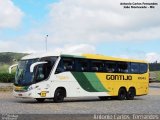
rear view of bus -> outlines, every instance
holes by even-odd
[[[112,57],[94,54],[64,54],[50,55],[30,55],[25,57],[19,62],[15,78],[14,87],[14,93],[13,91],[15,97],[26,98],[35,98],[38,102],[42,102],[46,99],[52,99],[56,102],[63,102],[65,97],[87,97],[94,96],[98,97],[103,100],[113,97],[122,100],[128,99],[129,100],[133,100],[135,96],[148,95],[149,77],[149,70],[148,65],[146,62],[139,60],[134,60],[118,58],[114,58]]]

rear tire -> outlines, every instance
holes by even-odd
[[[65,90],[61,89],[57,89],[55,92],[54,96],[54,100],[53,98],[54,102],[59,103],[60,103],[64,101],[65,94]]]
[[[118,100],[125,100],[126,98],[126,93],[127,95],[126,90],[125,88],[120,88],[118,94]]]
[[[130,88],[128,92],[127,93],[127,98],[126,96],[127,100],[133,100],[135,96],[135,89],[134,88]]]
[[[39,103],[43,103],[45,100],[45,98],[36,98],[36,101]]]

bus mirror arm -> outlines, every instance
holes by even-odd
[[[35,66],[42,64],[45,64],[49,62],[36,62],[34,63],[30,66],[30,72],[32,73],[34,70]]]
[[[13,64],[15,65],[11,65],[9,68],[9,74],[13,73],[12,72],[12,68],[17,67],[19,65],[17,64]]]

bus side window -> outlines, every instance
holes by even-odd
[[[130,68],[130,63],[124,62],[119,62],[117,66],[117,72],[120,73],[129,73],[130,71],[129,72]]]
[[[103,72],[104,70],[103,69],[104,65],[102,61],[96,61],[94,59],[91,63],[91,72]]]
[[[74,69],[74,60],[70,58],[62,58],[59,64],[58,65],[57,69],[56,70],[56,74],[59,73],[67,71],[73,71]]]
[[[51,72],[52,68],[55,63],[57,59],[57,57],[51,56],[49,57],[44,57],[39,60],[42,61],[46,61],[47,63],[43,65],[43,70],[44,72],[43,71],[44,75],[44,79],[48,78]],[[42,75],[41,74],[41,76],[42,76]]]
[[[140,72],[141,74],[146,73],[148,69],[148,65],[144,63],[140,63]]]
[[[36,77],[36,82],[39,82],[47,78],[48,76],[46,74],[46,65],[44,63],[43,65],[39,65],[37,66]]]
[[[74,60],[72,59],[67,58],[63,59],[63,67],[64,71],[73,71],[74,69]]]
[[[105,71],[109,73],[113,73],[116,72],[116,62],[106,62],[105,65]]]
[[[84,60],[78,59],[76,61],[76,71],[81,72],[88,72],[89,70],[89,65],[88,60],[86,60],[82,59]]]
[[[139,72],[139,64],[137,63],[131,63],[131,73],[139,74],[140,70]]]

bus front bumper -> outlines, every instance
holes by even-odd
[[[30,92],[19,92],[13,91],[13,96],[19,98],[33,98],[33,94]]]

